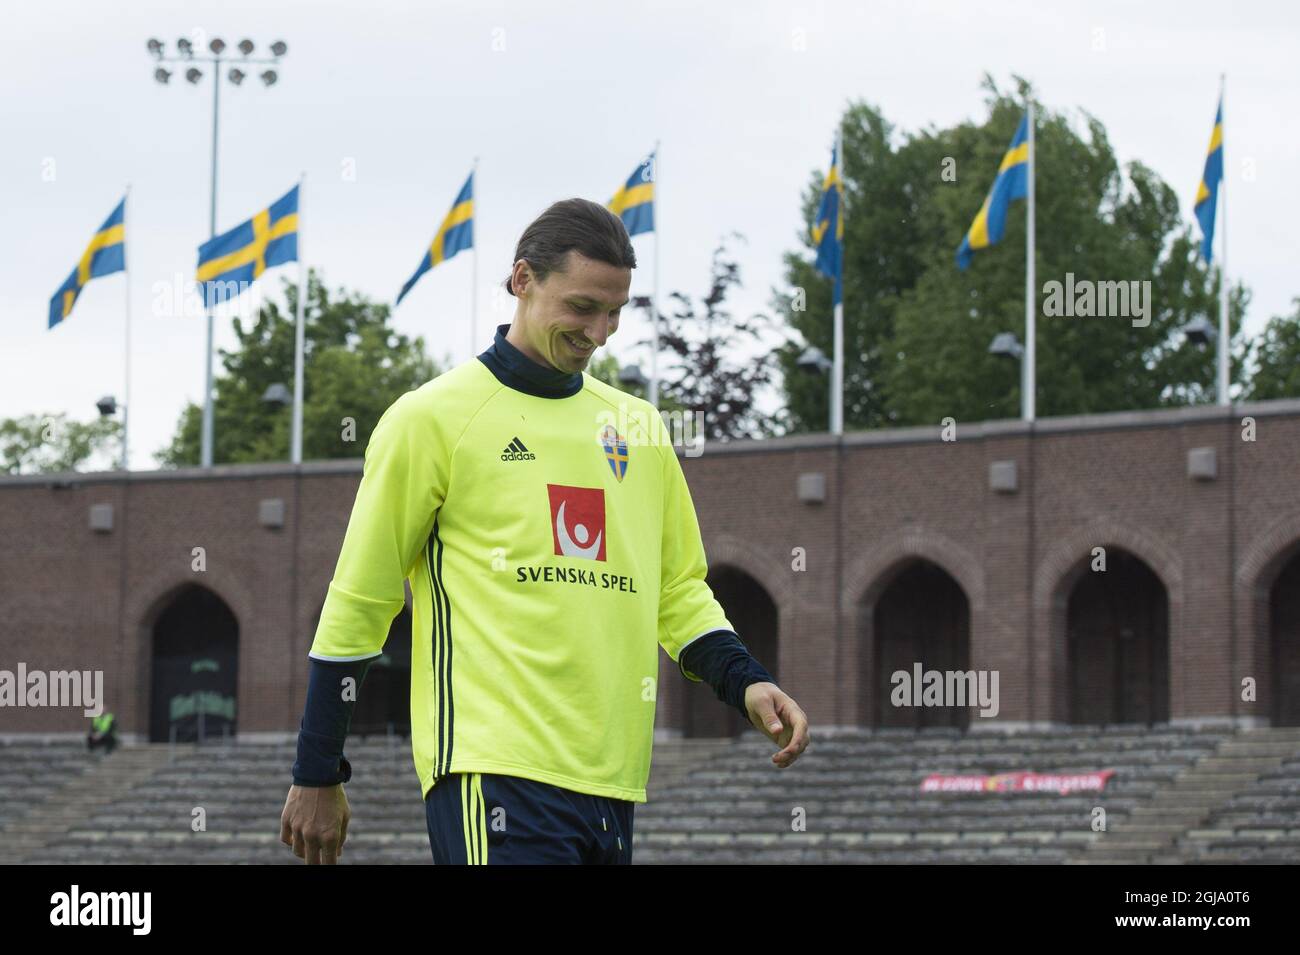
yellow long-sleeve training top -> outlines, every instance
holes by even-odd
[[[664,423],[651,405],[583,374],[579,390],[560,398],[508,387],[482,359],[473,359],[400,398],[382,416],[367,447],[363,475],[310,655],[322,661],[361,660],[381,654],[392,620],[404,605],[404,578],[412,590],[411,717],[413,756],[424,794],[448,773],[479,772],[521,776],[582,792],[644,803],[651,758],[660,645],[677,662],[683,648],[706,633],[733,629],[706,583],[706,558],[691,497]]]

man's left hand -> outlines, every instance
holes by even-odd
[[[744,701],[751,724],[764,733],[781,748],[772,758],[772,762],[780,768],[787,768],[804,752],[810,741],[806,715],[794,700],[773,683],[761,682],[752,684],[746,689]]]

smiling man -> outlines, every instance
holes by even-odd
[[[342,786],[352,772],[342,753],[356,693],[404,601],[403,579],[412,591],[412,743],[435,863],[630,863],[634,803],[643,802],[651,762],[659,645],[691,680],[703,681],[779,746],[771,761],[784,769],[808,746],[807,718],[743,646],[705,582],[707,567],[696,516],[678,459],[652,406],[582,373],[593,354],[616,331],[636,262],[622,221],[599,204],[574,198],[553,204],[521,235],[506,288],[519,300],[511,326],[500,326],[489,350],[394,402],[379,422],[367,448],[363,477],[310,654],[310,680],[291,787],[282,817],[281,839],[309,863],[335,861],[345,842],[350,812]],[[654,434],[619,434],[609,421],[647,421]]]

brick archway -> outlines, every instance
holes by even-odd
[[[1066,638],[1068,598],[1075,583],[1087,572],[1093,547],[1117,547],[1130,553],[1147,564],[1163,584],[1168,600],[1168,626],[1171,716],[1179,715],[1182,679],[1181,660],[1186,651],[1183,607],[1184,595],[1181,558],[1156,535],[1138,527],[1106,519],[1095,520],[1056,540],[1038,563],[1034,576],[1032,605],[1034,643],[1032,648],[1034,681],[1048,692],[1036,694],[1034,719],[1060,723],[1068,722],[1068,683]]]
[[[148,738],[152,742],[193,742],[237,733],[241,677],[240,655],[241,637],[239,622],[229,604],[214,590],[196,580],[172,589],[155,604],[149,644]]]
[[[972,553],[943,534],[925,527],[913,527],[890,539],[885,546],[869,549],[846,568],[841,596],[841,611],[845,626],[844,635],[849,642],[840,681],[844,688],[844,710],[849,722],[862,726],[872,725],[876,702],[873,689],[863,675],[874,671],[876,642],[875,613],[877,601],[902,570],[917,560],[929,562],[947,573],[961,588],[968,603],[970,642],[973,650],[983,620],[985,588],[982,566]]]
[[[790,569],[779,560],[755,548],[737,536],[725,534],[710,534],[705,542],[710,571],[731,568],[749,576],[765,590],[775,605],[777,614],[775,638],[779,656],[774,664],[781,675],[782,686],[798,697],[796,687],[800,678],[798,655],[793,652],[786,637],[791,633],[797,600]],[[687,721],[688,692],[693,688],[687,686],[676,665],[664,653],[661,657],[659,672],[659,710],[662,715],[657,721],[658,728],[669,735],[680,735]]]
[[[238,577],[211,564],[205,572],[160,568],[144,576],[142,585],[128,592],[123,614],[122,657],[124,672],[122,691],[129,705],[121,707],[128,715],[122,726],[126,731],[147,733],[152,666],[151,657],[154,624],[178,592],[188,585],[199,585],[221,599],[231,611],[242,636],[253,613],[251,596]],[[244,685],[246,675],[243,671],[251,655],[240,654],[239,685]]]
[[[1252,540],[1239,559],[1234,582],[1241,644],[1235,657],[1234,690],[1246,676],[1254,678],[1257,684],[1257,702],[1253,704],[1240,701],[1240,693],[1233,694],[1240,713],[1253,723],[1272,723],[1273,707],[1264,695],[1274,685],[1270,599],[1272,588],[1279,575],[1300,550],[1300,511],[1285,514]]]
[[[746,573],[760,583],[772,597],[779,611],[783,611],[796,601],[796,594],[789,566],[752,546],[739,537],[726,533],[709,535],[706,544],[709,567],[726,565]]]

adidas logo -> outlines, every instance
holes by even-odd
[[[517,436],[508,444],[501,454],[501,461],[515,461],[534,460],[536,456],[526,448]]]

